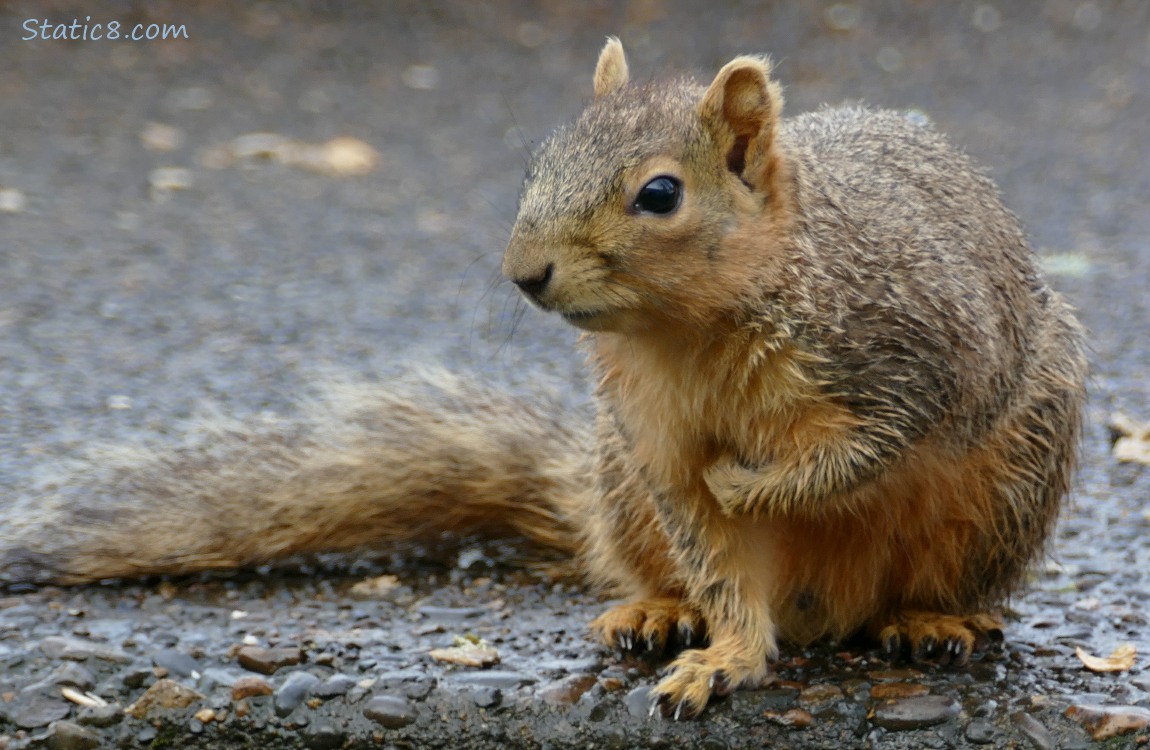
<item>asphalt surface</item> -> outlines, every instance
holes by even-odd
[[[783,652],[777,685],[719,702],[698,723],[672,724],[645,716],[656,665],[604,653],[584,631],[601,604],[593,593],[537,570],[515,571],[516,548],[469,541],[459,548],[298,562],[281,571],[75,588],[10,589],[0,600],[0,747],[52,747],[631,746],[777,747],[1080,747],[1092,740],[1073,707],[1108,704],[1135,723],[1150,706],[1150,477],[1112,458],[1106,420],[1115,411],[1150,422],[1150,3],[1057,0],[1047,2],[713,3],[701,17],[694,3],[399,2],[376,5],[174,3],[0,4],[0,533],[35,514],[38,491],[93,444],[176,440],[205,402],[233,414],[289,413],[314,381],[329,376],[379,378],[417,363],[436,362],[527,391],[538,380],[562,384],[573,405],[585,401],[588,386],[570,329],[522,306],[497,273],[528,148],[587,100],[594,58],[607,33],[622,37],[637,77],[692,71],[705,78],[737,53],[769,52],[793,113],[846,100],[924,112],[990,170],[1028,229],[1056,285],[1077,305],[1092,334],[1092,392],[1079,481],[1047,561],[1012,607],[1005,648],[962,670],[903,670],[856,643]],[[72,24],[185,25],[187,39],[24,41],[44,22]],[[497,649],[502,663],[486,670],[446,666],[427,653],[471,633]],[[370,146],[378,160],[365,174],[352,174],[360,163],[301,156],[284,143],[325,144],[338,137]],[[122,713],[163,677],[199,692],[186,707]],[[243,646],[298,648],[302,664],[283,663],[269,676],[240,665]],[[1097,674],[1083,670],[1075,648],[1103,656],[1127,642],[1138,651],[1131,670]],[[399,576],[388,592],[367,599],[351,593],[352,584],[384,573]],[[1121,748],[1147,742],[1146,728],[1110,740]],[[63,686],[96,696],[87,707],[61,696]]]

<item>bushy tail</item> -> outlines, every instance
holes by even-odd
[[[297,553],[350,550],[366,546],[434,539],[445,532],[521,535],[563,553],[577,551],[580,497],[593,487],[591,427],[587,418],[548,400],[527,401],[435,371],[386,385],[333,385],[291,420],[256,419],[240,422],[220,417],[206,420],[182,446],[172,449],[125,448],[101,452],[79,470],[59,479],[33,504],[0,517],[0,579],[76,583],[114,577],[185,573],[263,563]]]

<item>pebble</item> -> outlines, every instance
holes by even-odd
[[[891,683],[882,683],[871,687],[870,693],[871,697],[877,700],[893,700],[924,696],[929,694],[929,687],[916,683],[893,682]]]
[[[0,713],[9,722],[23,729],[32,729],[46,726],[53,722],[64,718],[70,713],[71,707],[69,703],[35,690],[30,689],[22,692],[7,704],[0,703]]]
[[[965,738],[970,742],[976,744],[990,744],[994,742],[998,734],[997,728],[992,724],[984,719],[974,719],[967,726],[964,733]]]
[[[333,674],[321,683],[312,688],[311,695],[326,699],[342,696],[348,693],[349,690],[356,685],[356,679],[350,676],[343,674]]]
[[[472,691],[471,695],[473,703],[480,708],[493,708],[498,706],[502,701],[502,690],[492,687],[481,687]]]
[[[49,729],[44,745],[50,750],[90,750],[101,746],[101,737],[92,730],[69,721],[56,721]]]
[[[77,713],[76,722],[82,725],[98,727],[102,728],[114,725],[122,720],[124,712],[123,707],[117,703],[112,703],[100,706],[82,706]]]
[[[1093,740],[1099,741],[1135,732],[1150,725],[1150,710],[1144,707],[1116,705],[1074,704],[1065,711],[1065,715],[1082,725],[1090,734]]]
[[[597,682],[597,676],[588,674],[573,675],[541,687],[538,692],[538,697],[546,703],[554,705],[572,705]]]
[[[388,695],[375,695],[363,707],[362,712],[367,718],[380,724],[388,729],[397,729],[413,723],[417,717],[416,711],[410,702],[401,697]]]
[[[304,729],[301,734],[304,745],[309,750],[333,750],[344,746],[346,739],[346,731],[332,724],[322,723]]]
[[[308,697],[312,688],[320,682],[319,678],[309,672],[301,670],[290,673],[284,682],[274,694],[274,705],[276,714],[281,717],[287,716]]]
[[[518,672],[508,671],[491,670],[479,672],[463,672],[452,675],[451,680],[456,683],[507,689],[512,689],[523,686],[534,684],[536,679]]]
[[[245,676],[238,679],[232,684],[231,695],[233,701],[238,701],[250,697],[272,695],[274,691],[272,687],[267,681],[262,678],[253,676]]]
[[[466,619],[478,617],[488,613],[487,609],[475,607],[459,607],[423,606],[416,611],[430,619],[443,623],[457,623]]]
[[[1054,738],[1048,729],[1034,717],[1024,712],[1018,712],[1011,717],[1015,724],[1032,743],[1037,750],[1052,750],[1056,746]]]
[[[65,685],[75,687],[83,691],[91,690],[95,686],[96,679],[92,672],[82,665],[74,662],[70,662],[62,665],[55,670],[36,686]]]
[[[875,724],[889,730],[899,730],[916,729],[941,724],[958,715],[961,707],[957,700],[948,696],[938,696],[928,695],[896,700],[880,704],[874,710],[873,720]]]
[[[628,692],[624,699],[624,704],[631,715],[635,717],[645,719],[650,715],[652,698],[651,697],[651,686],[644,685],[635,688]]]
[[[161,649],[153,655],[153,662],[156,666],[167,670],[169,674],[173,674],[184,677],[191,676],[193,672],[200,672],[200,665],[194,658],[176,649]]]
[[[165,678],[157,680],[144,694],[124,711],[135,718],[144,719],[156,708],[184,708],[199,700],[203,700],[204,696],[200,693],[173,680]]]
[[[276,648],[265,648],[254,646],[242,646],[237,653],[237,662],[247,670],[269,675],[275,673],[280,667],[298,665],[302,660],[302,651],[299,647]]]
[[[825,708],[830,704],[843,699],[843,691],[837,685],[827,684],[816,684],[805,688],[798,694],[798,700],[801,705],[809,710],[818,711]]]
[[[65,659],[79,661],[91,658],[100,660],[124,663],[130,662],[131,658],[127,653],[100,643],[79,638],[59,636],[49,636],[41,640],[39,647],[44,654],[51,658]]]
[[[154,676],[150,668],[139,665],[133,665],[119,674],[119,681],[126,687],[130,689],[137,689],[142,687],[148,679]]]

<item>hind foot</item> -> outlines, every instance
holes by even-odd
[[[909,657],[912,662],[924,663],[964,665],[968,663],[973,652],[989,643],[1000,644],[1003,639],[1003,623],[998,617],[987,614],[977,614],[969,616],[958,616],[922,611],[907,610],[896,616],[878,631],[878,638],[885,654],[890,658]]]
[[[701,614],[680,599],[672,597],[651,597],[612,607],[593,621],[590,626],[609,647],[626,652],[640,651],[657,655],[661,654],[669,647],[685,648],[693,644],[701,644],[705,639],[705,623]]]

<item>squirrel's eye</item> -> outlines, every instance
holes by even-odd
[[[634,202],[635,209],[644,212],[662,215],[670,214],[676,210],[680,204],[682,191],[681,184],[677,179],[667,176],[659,176],[651,180],[641,188]]]

